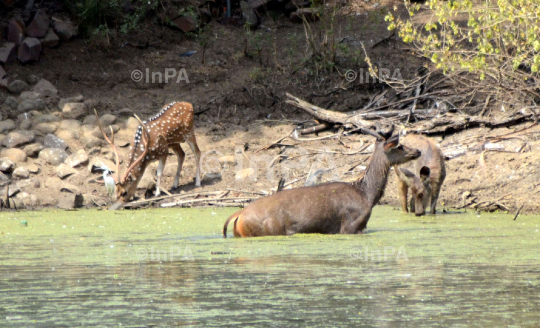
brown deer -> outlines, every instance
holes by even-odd
[[[244,209],[233,214],[226,220],[223,230],[223,235],[226,239],[227,229],[230,222],[234,221],[233,232],[236,237],[249,237],[273,235],[291,235],[297,233],[350,234],[361,233],[365,229],[373,207],[382,196],[386,186],[388,174],[391,166],[407,162],[420,157],[420,151],[399,144],[399,134],[392,137],[393,127],[386,133],[362,129],[366,133],[376,137],[375,148],[370,163],[367,168],[364,177],[351,183],[336,182],[280,191],[273,195],[258,199]]]
[[[407,203],[408,193],[408,189],[410,188],[412,195],[410,202],[410,211],[415,213],[416,216],[424,215],[429,203],[430,206],[430,214],[435,214],[440,190],[446,176],[444,157],[438,146],[431,140],[422,136],[413,134],[409,134],[403,138],[402,143],[407,146],[421,150],[422,155],[414,161],[394,168],[398,177],[398,191],[401,205],[404,212],[408,213]]]
[[[116,159],[116,172],[113,177],[116,184],[116,202],[109,208],[113,211],[131,199],[142,176],[148,165],[155,160],[159,160],[159,164],[157,169],[156,196],[160,195],[160,181],[170,147],[176,155],[178,160],[177,172],[174,179],[173,188],[178,187],[180,174],[185,156],[180,144],[185,141],[194,152],[196,163],[196,186],[200,188],[200,151],[196,142],[196,137],[194,131],[194,117],[193,106],[186,102],[173,102],[163,107],[158,114],[147,121],[143,122],[139,120],[141,124],[136,131],[127,169],[121,177],[119,173],[119,159],[118,150],[114,144],[114,134],[111,128],[111,139],[108,138],[98,118],[97,123],[106,140],[112,146]]]

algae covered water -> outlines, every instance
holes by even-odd
[[[160,209],[112,212],[91,210],[85,211],[0,212],[0,327],[29,327],[120,326],[127,327],[170,326],[353,327],[497,327],[501,326],[536,327],[540,319],[540,217],[520,215],[514,222],[512,215],[472,212],[420,217],[405,215],[389,207],[375,207],[366,233],[361,235],[324,235],[314,234],[244,239],[221,237],[224,220],[237,209]]]

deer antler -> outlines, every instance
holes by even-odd
[[[114,144],[114,132],[112,128],[113,127],[110,127],[112,140],[108,138],[101,123],[96,109],[94,109],[94,110],[98,125],[107,142],[111,145],[115,154],[116,164],[116,169],[115,176],[113,176],[113,178],[118,184],[119,180],[119,166],[120,164],[118,151],[115,145]]]
[[[140,118],[135,114],[134,113],[135,118],[139,121],[143,130],[142,140],[144,146],[144,150],[141,156],[128,167],[122,177],[122,182],[126,181],[125,180],[136,165],[138,165],[145,157],[148,154],[149,150],[148,144],[150,140],[150,134],[146,127]]]

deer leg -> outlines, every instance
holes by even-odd
[[[403,212],[408,213],[407,201],[408,193],[408,188],[407,184],[400,179],[399,180],[399,176],[397,181],[399,198]]]
[[[178,163],[176,174],[174,179],[173,188],[177,188],[179,184],[179,179],[181,171],[185,157],[185,153],[182,149],[180,144],[173,144],[175,145],[171,145],[172,150],[173,150],[177,157]]]
[[[432,214],[436,214],[436,207],[440,191],[441,184],[432,187],[431,197],[430,212],[428,213]]]
[[[159,162],[156,175],[157,175],[157,178],[155,195],[157,198],[160,194],[160,182],[163,171],[167,158],[168,154],[166,152],[166,154],[159,158]]]
[[[196,142],[196,139],[195,134],[191,133],[186,139],[186,141],[192,150],[194,154],[196,162],[196,186],[199,187],[201,186],[200,169],[200,159],[201,153],[199,148]]]

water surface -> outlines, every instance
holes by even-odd
[[[540,320],[540,218],[536,216],[520,216],[515,222],[510,215],[492,213],[456,213],[418,218],[413,215],[405,215],[389,207],[376,207],[368,225],[367,233],[362,235],[303,235],[242,239],[221,237],[224,220],[237,209],[160,209],[110,212],[93,210],[83,211],[0,212],[0,327],[30,327],[119,326],[128,327],[171,326],[344,327],[537,327]]]

